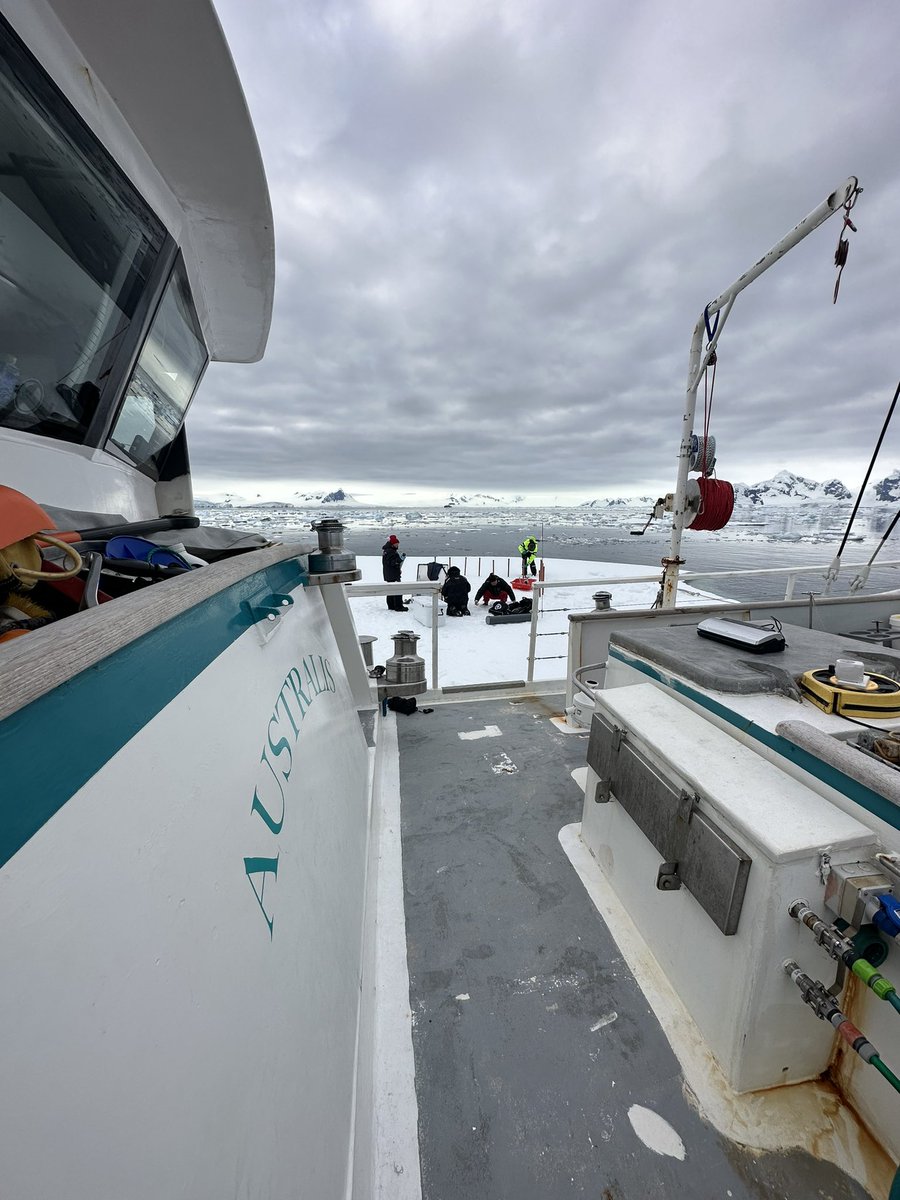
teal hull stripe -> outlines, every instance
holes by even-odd
[[[780,755],[850,799],[875,816],[896,828],[900,828],[900,810],[892,802],[786,739],[757,725],[751,720],[733,711],[706,694],[677,679],[654,668],[644,661],[631,655],[617,647],[609,646],[609,657],[616,659],[689,699]]]
[[[104,764],[254,623],[243,602],[259,602],[265,594],[288,592],[307,581],[301,562],[295,559],[282,561],[244,579],[158,627],[0,722],[0,759],[4,784],[0,801],[0,866],[6,863]],[[150,759],[139,768],[134,787],[152,785],[155,764]],[[129,797],[127,792],[118,798],[122,819],[127,817]],[[238,680],[235,697],[222,697],[223,706],[240,698]]]

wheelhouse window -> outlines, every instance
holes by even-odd
[[[6,24],[0,18],[0,424],[80,443],[106,389],[115,385],[113,367],[167,236],[162,225]]]
[[[184,265],[180,257],[172,273],[138,360],[110,440],[137,465],[152,472],[158,467],[161,455],[176,438],[187,408],[206,366],[208,355],[192,299]]]

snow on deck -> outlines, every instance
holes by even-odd
[[[482,558],[482,575],[477,575],[478,557],[471,557],[467,566],[461,558],[454,558],[472,585],[469,618],[448,618],[439,631],[439,686],[526,679],[530,624],[486,625],[484,605],[474,606],[472,599],[495,561],[502,576],[506,560]],[[535,680],[554,680],[566,677],[568,612],[585,612],[593,609],[592,593],[600,588],[611,592],[613,608],[649,608],[659,591],[656,581],[605,585],[605,580],[652,575],[651,567],[594,561],[545,559],[545,581],[590,579],[595,582],[585,586],[555,588],[544,592],[538,634],[555,634],[538,638],[534,676]],[[414,607],[407,613],[389,611],[384,597],[355,597],[350,586],[351,608],[359,635],[375,635],[378,639],[373,647],[374,663],[383,663],[393,652],[392,633],[409,628],[420,635],[417,651],[426,660],[428,679],[431,687],[431,629],[415,620]],[[359,556],[357,561],[365,583],[383,583],[380,556]],[[418,565],[432,559],[407,557],[403,569],[403,581],[397,587],[398,593],[416,580]],[[706,598],[709,594],[681,585],[678,596]],[[503,575],[511,585],[513,577]]]

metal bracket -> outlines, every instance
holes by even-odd
[[[827,884],[831,871],[831,856],[829,852],[831,848],[830,846],[819,854],[818,872],[820,881],[823,885]]]
[[[679,797],[676,820],[685,827],[681,835],[683,841],[686,831],[686,827],[690,822],[693,811],[699,805],[700,799],[698,793],[682,790]]]
[[[249,618],[251,623],[255,625],[262,642],[267,643],[280,627],[282,619],[294,602],[293,597],[289,595],[280,593],[270,593],[257,602],[244,601],[241,606]]]
[[[608,803],[611,798],[611,780],[607,779],[599,779],[595,786],[594,794],[593,798],[595,803]]]
[[[682,886],[682,881],[678,873],[678,868],[679,864],[676,862],[662,862],[659,868],[656,883],[657,890],[670,891],[680,890]]]
[[[836,997],[840,995],[843,990],[847,972],[846,967],[843,961],[838,960],[835,980],[833,984],[827,989],[829,994]]]
[[[686,844],[688,828],[695,807],[699,805],[699,795],[683,789],[679,796],[676,814],[676,842],[680,853],[683,853]],[[657,874],[656,886],[658,890],[670,891],[679,890],[682,886],[682,880],[679,873],[679,861],[668,861],[661,864]]]
[[[612,725],[612,749],[617,752],[627,736],[627,730],[617,725]]]

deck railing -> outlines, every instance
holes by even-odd
[[[710,597],[708,601],[696,596],[697,604],[725,611],[742,611],[748,608],[784,606],[793,610],[809,606],[811,626],[813,609],[836,608],[870,603],[891,593],[865,593],[844,597],[818,597],[810,592],[802,599],[795,599],[796,581],[804,575],[824,575],[829,564],[807,564],[794,567],[682,572],[679,583],[683,585],[695,580],[735,579],[770,576],[785,579],[784,596],[779,600],[756,599],[752,601]],[[545,592],[567,588],[589,588],[595,591],[618,585],[661,582],[659,571],[638,575],[549,580],[534,579],[532,592],[533,604],[527,659],[527,682],[534,682],[535,661],[567,658],[567,653],[536,655],[537,637],[568,637],[568,630],[540,633],[539,620],[544,608],[541,603]],[[439,613],[441,581],[413,580],[399,585],[405,595],[432,596],[432,606],[430,682],[433,690],[439,690]],[[398,593],[398,583],[373,583],[347,584],[349,598],[385,596]],[[660,610],[644,606],[619,606],[619,611],[627,611],[631,618],[643,612],[649,617],[660,617]],[[491,564],[504,561],[488,556],[468,556],[465,562]],[[900,559],[877,563],[878,568],[900,568]],[[866,564],[848,563],[845,571],[860,570]],[[575,607],[568,606],[565,611],[584,611],[587,605]],[[890,640],[891,634],[885,629],[883,640]]]

